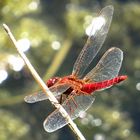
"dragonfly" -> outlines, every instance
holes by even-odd
[[[73,120],[80,116],[81,112],[85,111],[91,106],[95,99],[93,92],[103,90],[109,88],[114,85],[123,81],[128,77],[125,75],[118,76],[119,71],[121,67],[123,59],[123,52],[120,48],[113,47],[106,51],[95,67],[89,72],[84,75],[85,71],[101,48],[104,42],[108,32],[112,19],[114,9],[111,5],[103,8],[95,19],[91,27],[91,31],[89,35],[86,43],[83,48],[74,64],[72,74],[67,76],[61,77],[56,77],[49,79],[46,83],[52,93],[56,96],[60,103],[67,112],[71,118]],[[53,132],[63,127],[68,124],[68,123],[59,111],[58,109],[55,109],[45,120],[43,124],[44,128],[47,132]],[[40,91],[29,95],[24,98],[25,102],[29,103],[33,103],[41,101],[48,99],[48,96],[44,92]]]

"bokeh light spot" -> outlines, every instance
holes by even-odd
[[[0,72],[0,84],[5,80],[7,79],[8,75],[7,71],[3,69],[1,69]]]
[[[28,6],[30,10],[36,10],[38,7],[38,2],[36,1],[32,1]]]
[[[11,69],[13,69],[15,71],[19,71],[23,68],[24,64],[24,61],[19,57],[17,57],[12,55],[8,57],[8,61],[11,67]]]
[[[136,88],[139,92],[140,90],[140,83],[137,83],[136,86]]]
[[[102,134],[95,134],[94,139],[95,140],[105,140],[105,136]]]
[[[18,47],[21,51],[25,52],[30,48],[30,44],[31,44],[29,40],[26,38],[22,38],[24,39],[21,39],[17,41]]]
[[[126,137],[128,137],[130,133],[131,132],[127,129],[126,128],[123,132],[123,135]]]
[[[121,114],[117,111],[115,111],[112,113],[112,117],[115,119],[119,119],[120,115]]]
[[[53,46],[51,47],[55,50],[59,50],[61,46],[60,42],[58,41],[53,41],[51,46]]]

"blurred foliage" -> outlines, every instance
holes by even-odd
[[[29,132],[29,127],[26,123],[21,120],[21,118],[17,118],[17,116],[15,116],[11,113],[7,111],[1,110],[0,111],[0,116],[2,116],[4,117],[1,117],[0,124],[1,122],[0,129],[0,139],[3,140],[12,139],[10,140],[20,139],[24,139],[28,137],[26,137],[28,130]]]
[[[95,65],[98,59],[109,47],[114,46],[121,48],[124,52],[124,59],[121,72],[119,73],[127,74],[129,78],[126,82],[96,94],[96,100],[94,104],[87,113],[85,118],[76,120],[79,127],[87,139],[102,140],[125,140],[138,140],[140,136],[140,94],[140,42],[139,38],[140,34],[140,4],[138,0],[132,1],[127,0],[119,1],[113,1],[109,0],[105,1],[100,0],[96,1],[84,0],[69,0],[65,1],[49,0],[6,0],[4,1],[0,1],[0,24],[5,23],[9,25],[17,40],[24,43],[23,48],[25,49],[27,45],[30,47],[26,54],[41,76],[46,80],[54,76],[62,76],[70,74],[75,60],[83,46],[86,40],[84,29],[86,24],[87,18],[93,15],[95,16],[104,6],[112,4],[115,9],[110,31],[102,49],[95,60],[93,65]],[[26,67],[21,65],[21,70],[19,66],[22,62],[18,57],[16,52],[1,26],[0,31],[0,73],[5,79],[0,81],[0,130],[0,139],[3,140],[20,140],[24,139],[37,140],[44,140],[73,139],[76,137],[65,127],[52,134],[45,132],[42,125],[43,121],[53,110],[49,102],[43,102],[35,104],[27,104],[23,101],[24,96],[35,91],[38,87]]]

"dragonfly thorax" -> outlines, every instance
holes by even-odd
[[[62,83],[69,84],[71,88],[71,89],[76,90],[80,90],[83,86],[85,84],[84,81],[79,79],[72,75],[64,77],[58,82]]]

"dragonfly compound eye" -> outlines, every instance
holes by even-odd
[[[57,77],[55,77],[50,79],[46,82],[46,83],[48,87],[54,86],[53,85],[57,82],[59,82],[57,81],[61,78]]]

